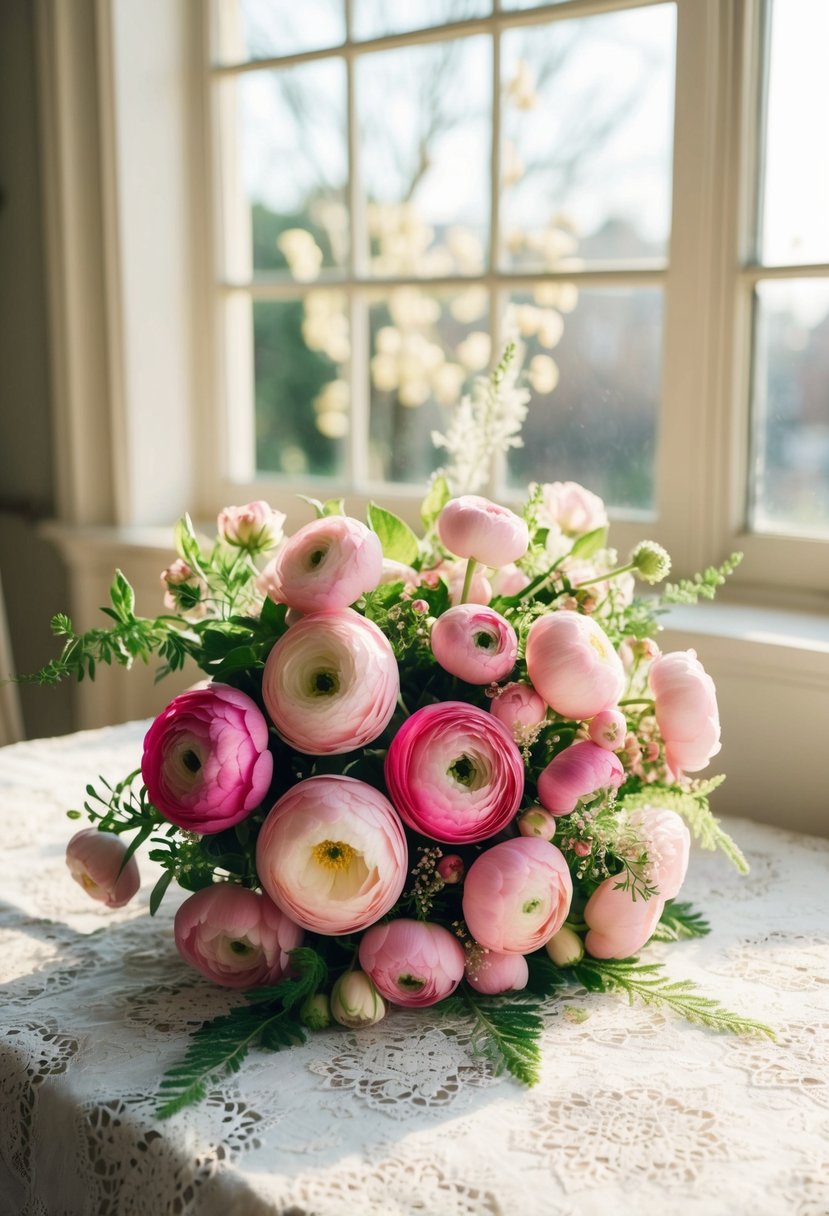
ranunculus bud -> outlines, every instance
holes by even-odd
[[[623,766],[615,754],[589,741],[580,741],[572,744],[556,755],[538,777],[538,796],[543,805],[555,815],[565,815],[572,812],[581,798],[588,797],[603,789],[618,789],[625,778]]]
[[[618,709],[606,709],[592,718],[589,724],[588,731],[591,741],[599,746],[612,751],[620,751],[625,745],[625,740],[627,732],[627,723],[624,715]]]
[[[261,499],[242,506],[232,506],[224,508],[218,516],[218,532],[220,537],[226,544],[243,549],[253,555],[265,552],[276,547],[282,538],[284,525],[286,517],[284,513],[273,509],[268,503]]]
[[[332,989],[330,1004],[331,1014],[338,1023],[349,1028],[356,1029],[375,1024],[385,1016],[386,1010],[384,1001],[371,979],[364,971],[348,971],[336,981]]]
[[[573,929],[565,925],[552,937],[545,943],[545,949],[552,962],[560,967],[566,967],[574,965],[581,961],[584,955],[584,946],[581,938]]]
[[[478,495],[464,495],[447,502],[437,519],[437,531],[444,546],[456,556],[477,561],[486,566],[497,568],[520,559],[526,552],[529,542],[528,528],[524,520],[508,509]]]
[[[646,944],[652,935],[664,908],[664,899],[656,896],[646,900],[639,894],[634,901],[633,889],[621,887],[621,876],[610,876],[602,882],[587,902],[584,913],[584,919],[589,928],[585,941],[586,951],[594,957],[623,959],[632,956]]]
[[[645,540],[636,545],[631,552],[629,560],[634,567],[636,575],[644,581],[650,584],[654,584],[666,578],[671,568],[671,558],[665,549],[655,541]]]
[[[193,618],[204,617],[206,609],[203,600],[208,588],[205,580],[195,572],[187,562],[181,559],[177,559],[161,573],[160,580],[165,593],[163,602],[166,608],[172,612],[184,613]]]
[[[518,643],[514,628],[499,614],[488,607],[472,603],[466,603],[449,609],[435,621],[430,638],[433,655],[443,669],[472,685],[501,681],[515,666]]]
[[[121,869],[128,846],[117,835],[90,828],[79,831],[69,840],[66,851],[66,862],[72,877],[86,892],[91,898],[111,908],[121,907],[127,904],[140,888],[140,873],[134,856]]]
[[[540,725],[546,718],[547,706],[542,697],[529,685],[516,682],[512,682],[505,685],[491,701],[490,712],[512,732],[516,726],[529,727]]]
[[[303,1025],[314,1031],[325,1029],[331,1024],[332,1018],[329,997],[323,993],[315,993],[304,1001],[300,1009],[299,1019]]]
[[[491,579],[492,592],[494,596],[511,596],[519,594],[529,585],[530,577],[514,563],[509,563],[496,570]]]
[[[594,619],[574,612],[555,611],[537,619],[529,630],[526,647],[526,658],[528,673],[533,686],[558,714],[578,721],[591,718],[604,710],[615,706],[624,689],[625,677],[623,666],[610,640]]]
[[[467,962],[466,971],[466,978],[471,988],[483,994],[493,995],[509,991],[517,991],[525,988],[529,978],[529,971],[526,958],[520,954],[488,951],[483,953],[471,963]]]
[[[535,837],[550,841],[554,838],[557,826],[555,817],[551,812],[540,806],[534,806],[523,812],[518,821],[518,827],[521,835],[527,837]]]
[[[454,885],[458,883],[463,879],[465,871],[465,865],[462,858],[456,854],[447,854],[439,860],[437,867],[437,873],[447,885]]]

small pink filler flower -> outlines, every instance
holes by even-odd
[[[290,961],[287,953],[301,944],[304,932],[265,896],[233,883],[221,882],[199,890],[185,901],[176,912],[174,928],[176,947],[184,960],[214,983],[225,987],[241,989],[275,983],[285,974]]]
[[[141,771],[151,802],[166,819],[184,829],[204,834],[217,833],[243,820],[265,797],[272,777],[273,759],[268,749],[268,725],[253,699],[232,687],[213,682],[207,687],[190,690],[176,697],[153,722],[145,737]]]
[[[69,840],[66,851],[66,863],[74,880],[80,884],[89,896],[111,908],[126,906],[140,888],[139,868],[133,856],[121,870],[127,846],[117,835],[90,828],[79,831]]]
[[[464,951],[458,940],[449,930],[438,924],[407,919],[398,919],[385,924],[376,924],[364,934],[359,947],[359,963],[382,995],[393,1004],[409,1007],[423,1007],[435,1004],[452,993],[458,985],[464,973]]]

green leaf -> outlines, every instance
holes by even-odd
[[[372,502],[368,507],[367,515],[370,528],[375,532],[380,540],[385,558],[410,565],[417,560],[419,553],[419,542],[415,533],[400,517]]]
[[[342,516],[346,514],[345,505],[345,500],[342,498],[332,498],[322,504],[322,512],[323,516],[329,516],[338,515]]]
[[[110,597],[113,608],[112,613],[105,609],[103,611],[118,621],[127,624],[134,618],[135,598],[134,590],[121,571],[117,568],[110,590]]]
[[[155,916],[166,892],[172,882],[174,875],[173,870],[167,870],[156,883],[151,893],[149,901],[149,911],[151,916]]]
[[[175,548],[180,557],[195,571],[203,575],[203,559],[200,546],[189,514],[185,513],[176,523],[174,531],[174,540]]]
[[[473,1049],[491,1060],[498,1073],[505,1068],[520,1081],[529,1086],[536,1084],[540,1077],[540,1041],[542,1026],[538,1003],[505,1001],[499,998],[485,998],[465,986],[462,992],[464,1002],[475,1023],[472,1039]]]
[[[676,903],[668,900],[653,935],[653,940],[664,941],[675,941],[706,936],[710,931],[710,926],[701,913],[694,911],[691,903]]]
[[[445,476],[439,475],[432,480],[426,495],[421,505],[420,512],[423,524],[426,529],[431,528],[441,511],[451,497],[451,491]]]
[[[591,558],[594,554],[607,546],[608,527],[604,526],[596,529],[578,538],[573,545],[569,557],[584,559]]]
[[[567,983],[567,978],[559,967],[555,966],[543,950],[536,953],[526,956],[529,974],[528,982],[525,991],[530,994],[542,997],[550,997],[561,987]]]

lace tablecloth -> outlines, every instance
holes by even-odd
[[[137,723],[62,739],[21,744],[0,751],[0,817],[4,859],[0,900],[0,1025],[0,1214],[214,1214],[494,1216],[644,1216],[655,1214],[827,1216],[829,1195],[829,843],[739,821],[730,825],[753,866],[742,880],[721,856],[696,853],[683,895],[707,913],[715,929],[708,938],[652,948],[678,978],[691,978],[731,1008],[774,1025],[778,1042],[719,1036],[608,995],[571,991],[548,1006],[542,1084],[528,1091],[469,1052],[466,1030],[428,1012],[394,1012],[370,1031],[314,1034],[305,1046],[275,1055],[257,1053],[201,1105],[160,1124],[154,1117],[157,1079],[182,1054],[188,1030],[240,1000],[208,985],[181,963],[172,944],[173,896],[152,921],[145,910],[152,873],[136,902],[112,913],[89,901],[64,868],[64,846],[73,829],[63,810],[82,803],[86,783],[100,774],[116,779],[136,767],[144,725]]]

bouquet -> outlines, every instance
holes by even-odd
[[[473,1019],[476,1045],[527,1084],[538,1076],[541,1006],[568,983],[662,1004],[696,1023],[737,1032],[770,1032],[637,959],[647,942],[703,935],[707,923],[679,897],[693,836],[746,870],[744,858],[710,812],[707,798],[722,778],[697,779],[719,749],[720,728],[714,684],[693,651],[662,654],[655,639],[661,603],[710,596],[739,559],[667,588],[661,598],[635,598],[635,579],[653,586],[669,574],[670,558],[658,544],[643,540],[623,562],[608,546],[606,510],[598,497],[576,483],[533,484],[520,514],[481,496],[494,457],[519,443],[526,402],[510,347],[498,369],[461,402],[447,434],[434,436],[449,458],[427,488],[420,537],[397,515],[373,503],[364,522],[346,514],[343,501],[307,501],[315,517],[286,539],[283,516],[262,501],[221,511],[216,540],[206,544],[186,516],[176,528],[177,558],[162,575],[167,613],[152,620],[136,616],[132,588],[119,571],[111,587],[110,627],[77,635],[64,615],[52,623],[65,649],[36,679],[93,676],[96,663],[162,659],[161,675],[194,660],[206,678],[171,701],[146,732],[140,768],[116,786],[90,786],[86,811],[93,825],[70,839],[66,856],[72,874],[94,898],[119,907],[140,887],[135,852],[144,844],[164,871],[149,900],[154,915],[173,880],[190,893],[175,913],[175,942],[183,961],[214,983],[243,992],[241,1006],[198,1029],[184,1059],[160,1083],[164,1116],[203,1096],[212,1078],[238,1066],[251,1045],[281,1049],[334,1022],[353,1029],[378,1022],[391,1006],[426,1007]]]

